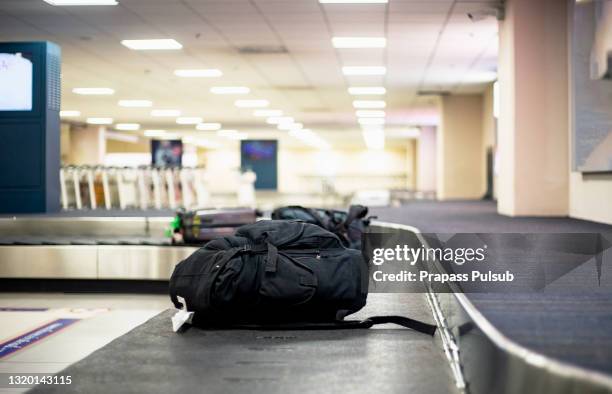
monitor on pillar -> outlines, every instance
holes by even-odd
[[[31,42],[27,43],[0,43],[0,142],[0,209],[0,213],[30,213],[58,211],[60,206],[59,181],[60,157],[60,76],[61,52],[58,46],[49,42]]]

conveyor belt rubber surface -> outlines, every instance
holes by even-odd
[[[612,292],[600,288],[590,291],[586,283],[583,291],[563,291],[526,294],[509,293],[501,294],[467,293],[468,297],[483,315],[503,334],[527,348],[568,363],[610,374],[612,374]],[[488,233],[612,233],[612,226],[568,218],[513,218],[497,215],[495,203],[481,201],[465,202],[417,202],[398,208],[374,208],[372,213],[381,219],[406,224],[417,228],[424,233],[467,233],[471,232]],[[580,287],[581,282],[593,278],[585,276],[582,268],[593,268],[587,266],[591,261],[565,275],[563,280]],[[612,273],[604,268],[601,281],[609,284]]]
[[[164,392],[203,393],[403,393],[440,394],[455,392],[447,361],[433,337],[392,325],[365,330],[298,331],[203,330],[192,328],[181,334],[172,333],[170,320],[173,310],[168,310],[59,373],[72,376],[72,386],[38,387],[31,391],[35,393],[68,392],[108,393],[160,393]],[[432,322],[431,314],[423,294],[371,294],[365,308],[353,317],[360,318],[378,314],[402,314]]]

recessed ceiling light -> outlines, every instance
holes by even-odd
[[[179,117],[176,119],[176,123],[179,124],[186,125],[190,125],[202,123],[203,119],[200,117]]]
[[[216,86],[218,87],[213,87],[210,89],[210,93],[223,95],[224,94],[248,94],[251,90],[247,87],[237,87],[239,86],[233,87],[226,87]]]
[[[135,107],[137,108],[150,107],[153,105],[152,101],[148,100],[120,100],[118,103],[119,106],[126,107]]]
[[[285,123],[281,123],[277,124],[277,128],[280,130],[296,130],[303,129],[303,124],[301,123],[287,122]]]
[[[120,124],[116,124],[114,128],[117,130],[126,131],[135,131],[140,129],[140,124],[134,123],[118,123]]]
[[[181,111],[180,110],[170,109],[156,109],[151,111],[151,116],[158,117],[177,117],[181,115]]]
[[[224,74],[220,70],[216,69],[181,69],[173,71],[176,76],[190,78],[209,78],[220,77]]]
[[[197,130],[204,131],[211,131],[220,130],[222,127],[223,126],[219,123],[199,123],[196,127]]]
[[[91,117],[93,118],[87,118],[86,121],[88,124],[103,125],[108,125],[113,123],[113,119],[111,118]]]
[[[81,95],[112,95],[114,94],[114,90],[110,88],[74,88],[72,91],[73,93]]]
[[[265,121],[269,124],[276,124],[289,123],[293,123],[294,121],[295,120],[291,117],[270,117]]]
[[[385,123],[385,119],[383,118],[373,118],[369,117],[371,118],[359,118],[358,121],[360,125],[384,125]]]
[[[383,87],[349,87],[348,90],[349,94],[354,95],[382,95],[386,94],[386,89]]]
[[[353,102],[353,106],[360,109],[365,108],[370,109],[374,108],[377,109],[381,109],[386,107],[386,105],[385,101],[381,100],[356,100],[354,101]]]
[[[386,67],[382,66],[345,66],[347,67],[342,67],[342,71],[344,75],[351,76],[357,76],[378,75],[386,75]]]
[[[303,128],[303,124],[301,123],[281,123],[277,126],[279,130],[298,130]]]
[[[254,116],[259,117],[278,117],[282,116],[283,112],[280,110],[255,110],[253,113]]]
[[[60,111],[60,117],[77,117],[81,115],[81,113],[80,111],[72,110],[64,110]]]
[[[384,4],[388,3],[388,0],[319,0],[319,3],[324,4]]]
[[[344,48],[348,49],[355,48],[382,48],[386,47],[386,38],[382,37],[332,37],[332,43],[335,48]]]
[[[119,3],[115,0],[43,0],[47,3],[56,6],[80,6],[87,5],[85,6],[106,5],[116,5]]]
[[[356,112],[356,116],[360,118],[373,118],[384,117],[386,116],[385,111],[381,110],[359,110],[357,111]]]
[[[241,108],[261,108],[269,106],[269,100],[256,99],[254,100],[236,100],[234,104],[235,104],[236,107]]]
[[[122,40],[121,44],[133,50],[177,50],[183,47],[180,43],[173,39],[143,39],[139,40]]]

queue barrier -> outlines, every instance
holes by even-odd
[[[151,209],[176,209],[180,207],[190,209],[200,206],[208,206],[210,196],[205,180],[205,170],[201,167],[163,167],[151,166],[129,167],[85,166],[64,166],[60,168],[61,205],[63,210],[94,210],[98,209],[107,210],[117,209],[121,210],[134,209],[146,210]]]

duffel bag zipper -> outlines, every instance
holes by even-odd
[[[290,249],[282,249],[278,251],[292,256],[310,256],[315,255],[316,260],[321,258],[321,253],[319,249],[292,249],[288,248]]]
[[[291,248],[282,250],[284,254],[285,253],[292,255],[301,255],[308,256],[315,255],[316,260],[317,259],[321,259],[321,258],[323,254],[320,249],[289,249]],[[332,249],[327,249],[325,250],[330,252],[344,250],[339,248],[334,248]]]
[[[277,251],[294,256],[297,255],[310,256],[314,255],[317,260],[321,259],[322,254],[320,249],[302,249],[284,248],[280,247]],[[261,254],[267,253],[267,251],[261,250],[256,250],[258,251],[253,250],[252,245],[243,245],[243,252]],[[334,248],[330,249],[325,250],[331,252],[344,250],[344,248]]]

